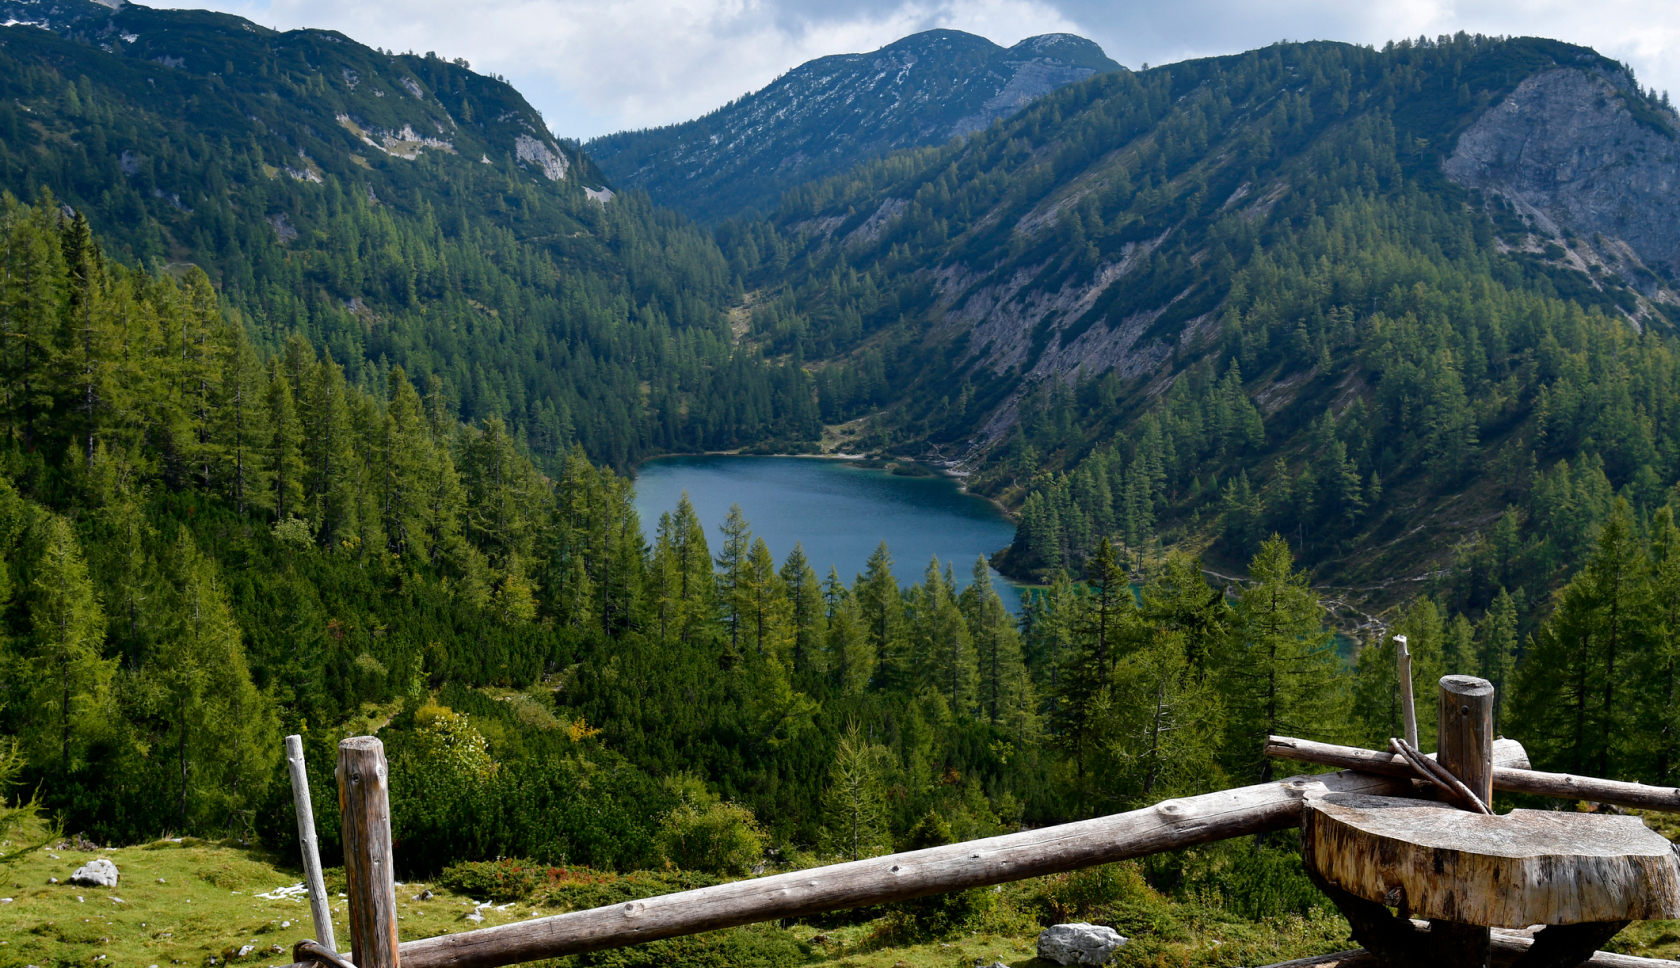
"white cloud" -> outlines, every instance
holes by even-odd
[[[938,27],[966,30],[1007,46],[1029,35],[1060,31],[1084,34],[1102,44],[1111,57],[1131,66],[1246,50],[1280,40],[1324,39],[1379,44],[1391,39],[1456,32],[1546,36],[1591,46],[1634,67],[1643,84],[1680,90],[1680,4],[1624,0],[1397,0],[1381,4],[1335,0],[865,0],[474,0],[468,4],[433,0],[211,0],[211,5],[281,29],[307,26],[337,29],[368,45],[468,58],[477,70],[504,74],[541,110],[558,135],[583,138],[618,130],[687,120],[761,86],[804,61],[828,54],[871,50],[916,31]]]

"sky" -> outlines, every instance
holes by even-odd
[[[1680,93],[1680,3],[1675,0],[1276,0],[671,0],[210,0],[205,5],[281,29],[311,27],[335,29],[371,47],[466,58],[480,73],[504,75],[539,109],[557,136],[582,140],[616,131],[685,121],[759,88],[807,60],[829,54],[870,51],[922,29],[949,28],[976,33],[1006,47],[1038,33],[1070,32],[1096,40],[1111,57],[1130,68],[1258,48],[1280,40],[1333,40],[1381,46],[1388,40],[1458,32],[1545,36],[1586,45],[1632,66],[1641,85]]]

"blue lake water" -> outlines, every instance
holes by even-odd
[[[883,470],[860,468],[843,461],[813,458],[718,455],[661,458],[644,464],[637,470],[636,503],[648,541],[654,540],[660,513],[673,510],[686,489],[715,549],[720,537],[718,529],[732,504],[739,503],[755,534],[763,538],[780,563],[798,541],[820,579],[834,566],[848,585],[865,569],[868,557],[884,539],[893,555],[895,575],[905,587],[920,580],[931,557],[950,563],[960,586],[968,585],[976,558],[1006,547],[1014,537],[1014,526],[992,503],[963,491],[955,480],[943,477],[899,477]],[[992,582],[1012,612],[1019,610],[1019,588],[993,571]]]

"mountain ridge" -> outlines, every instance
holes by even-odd
[[[977,131],[1052,90],[1094,74],[1123,69],[1089,40],[1065,33],[1030,37],[1006,49],[972,33],[940,29],[916,33],[869,53],[828,55],[799,65],[762,88],[694,120],[658,128],[613,134],[589,140],[585,147],[612,180],[645,189],[657,200],[706,221],[729,217],[745,209],[769,210],[782,190],[897,149],[935,144]]]

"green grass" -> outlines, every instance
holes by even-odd
[[[1218,892],[1199,892],[1191,899],[1170,899],[1148,887],[1137,865],[1121,864],[1094,871],[1037,879],[983,892],[962,929],[931,936],[906,908],[739,928],[548,962],[547,968],[774,968],[821,964],[835,968],[968,968],[1000,962],[1013,968],[1050,968],[1034,957],[1034,941],[1042,924],[1062,919],[1108,924],[1133,940],[1115,956],[1118,968],[1214,968],[1264,964],[1349,948],[1347,924],[1327,909],[1255,919],[1236,914]],[[108,850],[51,847],[0,860],[0,930],[0,968],[81,968],[232,965],[248,968],[286,964],[295,941],[313,934],[306,900],[268,900],[257,895],[298,883],[301,877],[259,849],[187,839]],[[477,909],[488,898],[468,897],[432,884],[406,883],[397,889],[401,938],[409,940],[559,913],[575,891],[540,886],[519,900]],[[1635,925],[1612,943],[1612,949],[1654,957],[1680,957],[1680,921]],[[101,855],[116,862],[122,879],[115,890],[68,885],[73,870]],[[590,872],[590,881],[636,896],[675,875],[604,875]],[[339,943],[348,946],[342,871],[327,874]],[[417,896],[428,888],[435,896],[421,902]],[[485,920],[467,920],[476,908]]]

